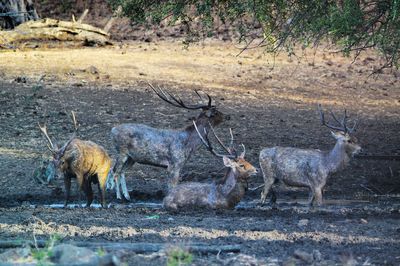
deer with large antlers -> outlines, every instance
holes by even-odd
[[[194,209],[198,208],[215,209],[231,209],[235,207],[244,196],[248,178],[257,173],[257,169],[244,159],[245,153],[244,144],[242,153],[238,155],[233,147],[233,136],[231,131],[231,144],[229,148],[224,145],[217,136],[211,126],[210,127],[215,137],[220,145],[228,154],[223,154],[217,153],[209,140],[206,127],[202,129],[202,133],[194,121],[193,124],[200,139],[204,145],[211,153],[217,157],[222,158],[224,164],[228,169],[224,178],[221,184],[211,183],[190,182],[178,185],[171,190],[169,194],[165,197],[163,203],[165,208],[170,211],[177,211],[183,209]]]
[[[261,202],[263,205],[269,192],[271,193],[271,203],[275,204],[276,200],[276,195],[272,188],[275,181],[281,181],[288,186],[309,188],[310,192],[309,203],[320,205],[322,204],[322,191],[330,175],[342,169],[347,166],[351,158],[361,150],[361,148],[356,138],[352,135],[356,128],[357,120],[350,129],[347,125],[348,114],[345,110],[343,119],[339,120],[331,111],[331,116],[338,125],[336,126],[326,122],[324,113],[319,104],[318,106],[322,125],[332,129],[331,133],[336,140],[335,146],[329,151],[322,151],[315,149],[303,149],[288,147],[276,147],[263,149],[260,153],[259,160],[264,180],[264,188],[261,194]]]
[[[87,198],[86,208],[90,206],[93,200],[93,193],[91,183],[98,184],[98,186],[102,208],[106,206],[105,195],[105,187],[108,175],[111,168],[111,160],[106,151],[99,145],[90,141],[84,141],[76,138],[76,133],[78,129],[74,113],[72,111],[72,116],[75,128],[75,131],[68,141],[60,148],[51,139],[48,134],[46,125],[42,126],[39,123],[39,128],[46,138],[48,143],[48,147],[52,154],[53,158],[51,162],[57,174],[57,176],[61,174],[63,175],[66,194],[64,206],[66,207],[69,201],[71,185],[71,179],[76,178],[78,183],[79,189],[84,191]]]
[[[111,137],[116,148],[117,152],[117,158],[113,168],[114,176],[110,184],[111,189],[115,184],[117,198],[121,200],[120,187],[121,186],[125,199],[131,200],[126,186],[125,176],[124,172],[128,166],[132,166],[135,163],[150,165],[167,168],[168,174],[168,187],[172,188],[179,182],[181,170],[192,153],[201,145],[201,141],[193,125],[177,130],[155,128],[142,124],[123,124],[112,128]],[[216,106],[212,104],[212,98],[207,94],[208,104],[187,105],[180,99],[159,87],[156,88],[150,84],[149,85],[159,98],[173,106],[190,110],[202,110],[195,120],[202,133],[205,129],[209,129],[210,125],[215,126],[230,118],[218,110]],[[202,100],[201,95],[196,91],[197,96]]]

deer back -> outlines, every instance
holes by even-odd
[[[60,170],[63,172],[70,172],[76,174],[78,173],[88,175],[93,175],[97,173],[108,173],[111,167],[111,160],[106,151],[99,145],[93,142],[89,141],[85,141],[78,139],[74,139],[65,150],[64,154],[60,160]]]

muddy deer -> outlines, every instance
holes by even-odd
[[[351,158],[361,150],[361,148],[356,138],[352,134],[356,131],[357,120],[351,129],[347,125],[348,118],[346,110],[341,121],[330,111],[332,117],[339,126],[335,126],[325,121],[325,116],[320,104],[318,108],[322,125],[327,127],[335,131],[331,131],[332,136],[336,139],[336,145],[329,151],[321,151],[317,149],[303,149],[288,147],[275,147],[263,149],[260,153],[259,160],[264,180],[264,188],[261,194],[261,204],[264,204],[268,193],[271,192],[271,203],[275,204],[276,200],[276,195],[272,188],[275,181],[281,181],[288,186],[297,187],[307,187],[310,191],[309,204],[312,205],[316,203],[318,206],[322,204],[322,191],[330,175],[342,169],[347,166]]]
[[[68,141],[60,148],[51,139],[48,134],[46,125],[38,125],[41,131],[45,137],[48,143],[48,147],[52,154],[52,160],[51,162],[56,172],[56,176],[63,175],[66,194],[64,206],[65,208],[69,202],[71,185],[71,179],[76,178],[78,183],[79,189],[84,191],[87,198],[86,208],[90,206],[93,200],[93,193],[91,183],[98,184],[98,186],[102,208],[106,206],[105,195],[105,187],[108,175],[111,168],[111,160],[104,148],[94,142],[81,140],[76,137],[77,128],[78,129],[74,113],[72,111],[72,116],[75,128],[75,131]]]
[[[126,199],[131,200],[127,190],[124,171],[135,163],[150,165],[167,168],[168,174],[168,189],[173,187],[179,182],[181,170],[192,153],[201,145],[201,141],[193,125],[190,125],[182,129],[167,129],[155,128],[142,124],[121,124],[111,129],[111,137],[117,152],[117,158],[113,169],[114,177],[108,185],[112,188],[115,184],[117,198],[121,199],[119,187],[122,187],[123,194]],[[187,105],[180,99],[159,87],[157,89],[149,83],[150,88],[154,91],[159,98],[175,107],[191,110],[202,110],[195,120],[200,130],[208,129],[210,125],[214,126],[218,125],[225,120],[230,120],[228,116],[217,110],[216,106],[212,104],[212,98],[207,94],[208,104]],[[199,93],[195,91],[200,100],[204,100]]]
[[[172,189],[164,199],[163,204],[166,209],[170,211],[177,211],[181,209],[192,209],[196,208],[217,209],[231,209],[235,207],[244,196],[248,178],[257,173],[257,169],[244,159],[245,153],[244,145],[242,145],[243,151],[239,156],[233,146],[233,136],[231,131],[231,144],[229,148],[224,145],[215,133],[211,125],[209,127],[212,131],[216,139],[220,145],[228,154],[218,154],[212,146],[207,133],[207,128],[199,129],[195,122],[192,122],[201,141],[204,145],[214,156],[222,158],[224,164],[228,169],[224,178],[221,184],[211,183],[190,182],[178,185]]]

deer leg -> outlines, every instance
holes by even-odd
[[[275,203],[276,201],[276,195],[274,191],[271,188],[274,182],[274,179],[271,179],[267,178],[269,179],[264,179],[264,188],[262,192],[261,193],[261,205],[263,205],[265,203],[267,195],[271,189],[272,198],[271,196],[271,203]]]
[[[123,172],[120,177],[120,183],[122,191],[123,194],[126,200],[130,201],[130,196],[127,188],[125,176],[125,173]]]
[[[85,193],[87,198],[87,202],[86,206],[87,208],[90,207],[90,206],[93,201],[93,193],[91,183],[89,178],[85,183],[84,188]]]
[[[113,171],[114,173],[113,177],[115,185],[117,199],[121,200],[120,185],[120,179],[121,173],[123,170],[125,164],[129,157],[126,155],[123,157],[119,156],[116,161]]]
[[[314,199],[314,193],[315,193],[313,189],[311,187],[310,189],[308,201],[308,205],[312,206]]]
[[[71,178],[69,176],[65,175],[64,176],[64,182],[66,193],[65,201],[64,206],[64,207],[68,207],[67,206],[69,202],[70,197],[71,183]]]
[[[260,167],[263,177],[264,183],[264,187],[262,192],[261,193],[261,198],[260,202],[263,206],[265,202],[268,194],[271,190],[271,204],[275,204],[276,200],[276,196],[275,192],[271,189],[275,181],[275,176],[274,178],[273,172],[272,163],[270,159],[261,159],[261,156],[260,159]]]
[[[104,209],[106,207],[105,192],[106,186],[105,182],[106,184],[108,173],[100,173],[102,174],[97,174],[98,180],[98,187],[100,198],[101,205]]]
[[[173,188],[179,183],[180,179],[180,172],[181,168],[179,166],[179,168],[175,166],[176,167],[171,167],[171,170],[169,170],[170,174],[169,173],[168,187],[168,191],[169,191]]]
[[[105,194],[105,188],[104,186],[102,187],[99,181],[98,185],[98,189],[100,197],[100,200],[102,208],[105,208],[106,207]]]
[[[314,204],[315,202],[317,206],[321,206],[322,204],[322,188],[316,188],[314,192]]]

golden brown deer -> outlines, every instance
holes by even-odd
[[[214,155],[218,157],[222,157],[224,165],[229,168],[221,184],[211,183],[207,183],[191,182],[180,184],[173,188],[170,192],[164,199],[163,204],[166,209],[172,211],[177,211],[181,209],[194,209],[198,208],[219,209],[232,209],[238,204],[245,194],[245,188],[249,177],[257,173],[257,169],[244,159],[245,153],[244,144],[242,154],[238,156],[235,149],[232,148],[233,140],[233,136],[231,131],[232,140],[229,149],[222,143],[215,133],[211,125],[209,126],[212,130],[214,135],[221,146],[228,154],[224,155],[217,153],[212,147],[208,138],[207,129],[203,128],[203,134],[201,134],[195,122],[193,121],[194,126],[202,142],[209,151]]]
[[[347,114],[346,110],[341,121],[331,112],[333,118],[339,126],[333,126],[325,121],[325,117],[320,105],[318,107],[320,114],[322,125],[336,131],[331,133],[336,140],[335,146],[330,151],[323,151],[315,149],[302,149],[290,147],[275,147],[263,149],[260,153],[259,160],[264,179],[264,188],[261,194],[261,203],[264,203],[269,192],[272,194],[271,202],[276,203],[276,196],[271,186],[278,180],[289,186],[296,187],[307,187],[310,191],[309,204],[315,203],[318,205],[322,205],[322,190],[326,183],[328,177],[332,174],[346,167],[353,156],[361,150],[356,138],[352,134],[355,130],[357,123],[356,121],[351,129],[347,125]]]
[[[90,206],[93,200],[93,193],[91,183],[98,184],[98,186],[102,208],[106,206],[105,195],[105,187],[108,175],[111,168],[111,160],[104,148],[94,142],[81,140],[76,137],[77,125],[74,113],[72,112],[73,121],[75,126],[75,131],[71,138],[60,148],[54,143],[52,141],[48,135],[46,125],[42,126],[39,124],[40,129],[46,138],[48,143],[48,147],[52,154],[52,163],[58,176],[61,172],[62,176],[63,174],[66,193],[66,197],[64,206],[66,207],[69,201],[70,195],[71,179],[76,177],[80,190],[83,190],[87,198],[86,208]]]

